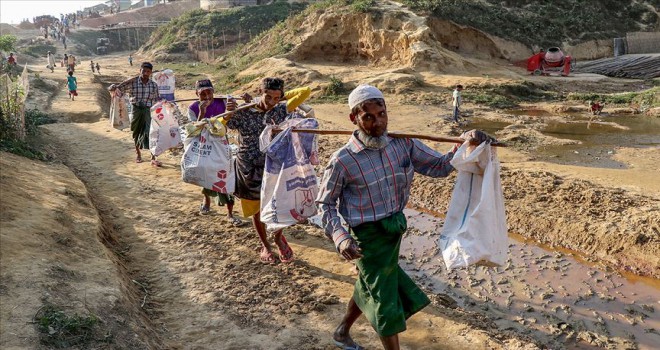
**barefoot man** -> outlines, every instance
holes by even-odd
[[[431,302],[424,293],[398,265],[399,250],[401,239],[407,228],[406,218],[403,212],[409,197],[414,172],[433,177],[447,177],[454,168],[449,163],[459,145],[455,145],[449,153],[442,155],[415,139],[391,138],[387,136],[388,116],[385,101],[382,92],[370,85],[359,85],[349,96],[350,119],[357,127],[347,144],[333,154],[324,173],[317,201],[322,214],[322,220],[326,233],[333,241],[338,252],[347,260],[357,259],[358,276],[346,314],[332,336],[336,345],[343,349],[364,349],[353,341],[349,334],[350,328],[360,315],[364,314],[378,334],[385,350],[399,350],[398,334],[406,330],[406,320]],[[464,139],[468,139],[477,144],[489,139],[488,135],[475,129],[460,136]],[[348,230],[343,227],[338,214],[348,223]]]
[[[129,79],[119,84],[114,84],[109,87],[110,92],[117,89],[130,95],[130,102],[132,105],[133,117],[131,121],[131,129],[135,145],[136,157],[136,162],[141,164],[142,160],[140,149],[149,149],[149,135],[151,119],[150,114],[150,107],[157,103],[161,99],[158,90],[158,86],[151,78],[153,66],[150,62],[145,62],[141,64],[140,75]],[[157,167],[162,165],[152,153],[151,160],[151,165]]]

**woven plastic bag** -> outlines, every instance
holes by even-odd
[[[174,116],[175,105],[166,101],[161,101],[151,107],[151,120],[149,136],[149,149],[154,156],[157,156],[169,149],[177,147],[181,145],[181,134],[178,122]]]
[[[505,263],[507,255],[508,241],[504,201],[500,179],[500,166],[495,150],[487,142],[475,147],[466,142],[457,150],[451,162],[458,173],[444,225],[441,232],[440,245],[444,261],[448,269],[473,265],[497,266]]]
[[[318,129],[318,123],[316,119],[308,118],[304,119],[296,118],[287,120],[277,126],[283,130],[270,140],[271,128],[266,128],[260,138],[260,144],[267,146],[261,150],[266,154],[265,170],[261,190],[261,208],[260,217],[262,222],[266,224],[267,231],[272,232],[305,221],[317,213],[315,199],[318,193],[318,179],[313,165],[318,158],[316,135],[309,133],[299,133],[291,131],[295,128]]]
[[[111,92],[110,121],[111,126],[116,129],[121,130],[125,129],[130,127],[129,112],[127,107],[128,103],[125,95],[117,89]]]
[[[188,135],[184,141],[184,151],[181,162],[182,180],[187,183],[193,184],[221,193],[233,193],[235,186],[235,174],[230,150],[227,139],[225,126],[214,117],[186,125],[186,134]]]

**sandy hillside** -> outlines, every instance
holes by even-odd
[[[60,121],[43,127],[42,142],[54,161],[35,162],[2,152],[1,159],[1,324],[0,347],[40,349],[38,327],[30,324],[48,304],[64,306],[67,312],[96,315],[99,320],[90,348],[210,349],[334,349],[330,335],[343,313],[355,279],[351,266],[340,258],[318,227],[300,224],[285,231],[298,259],[292,264],[261,265],[258,261],[258,240],[251,227],[233,228],[225,218],[225,208],[214,207],[212,216],[199,216],[200,188],[180,182],[180,150],[164,153],[162,169],[135,163],[131,135],[109,127],[107,84],[138,73],[126,63],[127,52],[101,57],[81,57],[83,62],[100,59],[103,75],[92,75],[85,63],[77,69],[80,97],[71,102],[65,94],[63,69],[47,73],[39,60],[30,61],[30,68],[39,73],[44,83],[30,95],[30,105],[47,111]],[[508,265],[495,270],[476,268],[448,273],[438,259],[435,243],[454,180],[416,177],[407,216],[412,227],[404,240],[401,264],[432,298],[433,304],[409,320],[409,330],[401,335],[402,349],[654,349],[659,340],[660,318],[657,311],[660,270],[660,184],[657,180],[658,148],[617,147],[610,157],[626,166],[617,169],[558,164],[537,159],[538,149],[570,142],[538,131],[549,122],[572,122],[561,110],[584,111],[585,105],[538,103],[532,107],[550,115],[537,117],[511,115],[466,101],[465,109],[473,118],[516,123],[495,135],[509,142],[524,139],[528,147],[499,148],[511,240]],[[447,88],[459,81],[469,86],[541,79],[501,62],[503,54],[514,55],[516,47],[467,28],[450,27],[475,48],[486,44],[488,56],[475,55],[469,45],[459,54],[433,42],[447,27],[446,23],[428,23],[404,9],[392,6],[390,17],[364,22],[350,14],[320,14],[301,24],[307,34],[289,55],[265,60],[244,71],[241,76],[280,75],[292,85],[309,84],[317,97],[333,75],[350,86],[366,81],[382,88],[387,96],[391,130],[455,136],[470,128],[470,119],[459,126],[448,121]],[[596,90],[609,92],[634,90],[638,82],[589,74],[565,78],[545,77],[558,91]],[[312,103],[323,128],[352,129],[345,103]],[[370,326],[363,317],[355,325],[352,336],[369,349],[381,348]],[[346,45],[357,40],[367,43],[358,59],[346,54],[328,56],[332,46],[353,50]],[[347,138],[323,137],[320,142],[323,163]],[[341,23],[364,26],[349,34],[342,32]],[[177,98],[194,97],[194,91],[177,91]],[[239,91],[254,92],[256,79]],[[452,145],[428,143],[443,152]],[[135,62],[152,58],[136,55]]]

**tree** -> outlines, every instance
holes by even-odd
[[[13,51],[15,43],[17,42],[17,37],[13,35],[0,35],[0,51],[8,52]]]

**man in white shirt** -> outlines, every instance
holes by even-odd
[[[453,110],[453,118],[456,123],[458,123],[458,120],[460,112],[460,106],[462,101],[461,94],[462,89],[463,91],[463,87],[461,84],[457,84],[454,91],[453,92],[452,100]]]

